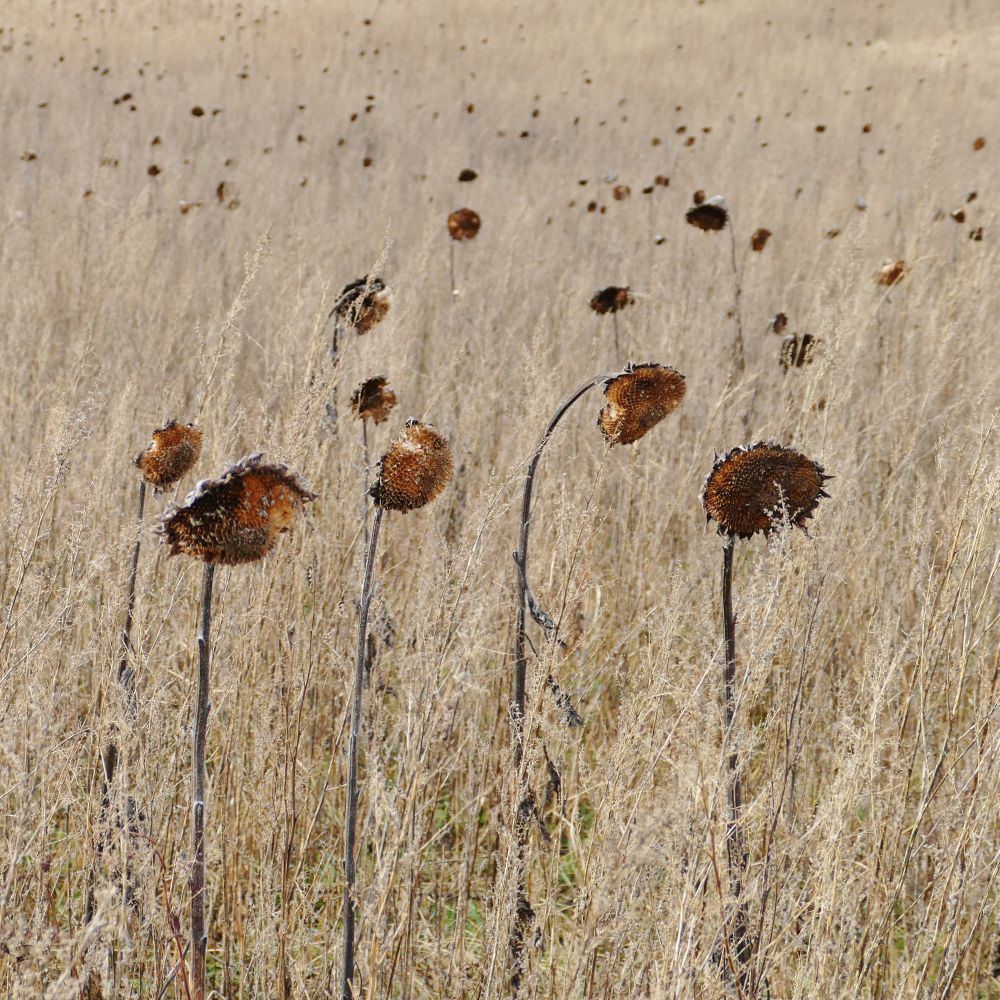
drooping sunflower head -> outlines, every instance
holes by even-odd
[[[738,446],[716,460],[702,490],[701,499],[708,518],[715,521],[721,534],[747,538],[758,532],[766,535],[786,522],[804,529],[806,521],[813,516],[821,498],[828,497],[823,485],[830,479],[821,465],[794,450],[769,441],[763,441],[747,446]]]
[[[447,226],[450,237],[456,241],[470,240],[476,238],[481,226],[481,219],[477,212],[468,208],[460,208],[451,213],[447,220]]]
[[[594,294],[589,303],[592,310],[599,314],[615,313],[634,303],[635,299],[628,287],[609,286]]]
[[[170,545],[170,555],[185,554],[213,563],[236,564],[254,561],[264,557],[273,549],[280,534],[289,530],[305,503],[316,499],[302,478],[282,464],[264,462],[257,452],[224,469],[218,479],[201,481],[180,506],[170,505],[154,529],[163,543]]]
[[[354,414],[362,420],[372,420],[376,425],[386,420],[397,401],[395,393],[389,388],[387,378],[383,376],[374,376],[362,382],[351,396],[351,407]]]
[[[640,439],[654,426],[682,403],[686,392],[685,377],[670,367],[657,364],[629,364],[623,372],[605,383],[604,392],[607,402],[600,411],[598,425],[610,444],[630,444]]]
[[[202,442],[202,432],[193,423],[181,424],[175,420],[171,420],[161,427],[153,431],[151,439],[146,448],[135,456],[134,465],[141,470],[143,478],[157,489],[166,489],[178,481],[194,466],[201,454]]]
[[[433,426],[410,418],[380,461],[379,474],[370,491],[376,505],[386,510],[405,512],[423,507],[440,495],[453,475],[453,462],[450,447],[445,437]]]
[[[729,220],[728,208],[724,199],[720,196],[713,196],[712,198],[696,203],[686,212],[685,218],[687,223],[703,231],[718,231],[723,230]]]
[[[381,278],[373,275],[368,275],[351,282],[342,289],[333,310],[333,315],[348,328],[352,329],[359,335],[369,332],[384,318],[391,306],[391,293],[389,288]]]

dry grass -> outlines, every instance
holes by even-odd
[[[395,632],[378,646],[363,742],[358,979],[366,998],[509,996],[506,948],[516,885],[509,704],[518,485],[538,434],[556,402],[585,377],[623,364],[588,298],[608,282],[631,287],[637,303],[619,317],[623,353],[685,373],[686,405],[634,447],[606,450],[591,413],[574,413],[547,449],[537,498],[532,586],[572,646],[530,665],[531,773],[544,825],[532,830],[528,888],[538,923],[522,993],[534,998],[718,997],[725,826],[717,536],[706,528],[697,495],[716,450],[767,437],[804,451],[836,476],[807,538],[741,544],[735,564],[739,638],[737,739],[746,774],[750,906],[772,997],[997,997],[999,772],[998,667],[998,249],[995,56],[1000,24],[992,1],[817,5],[785,0],[617,5],[402,4],[217,4],[48,4],[11,0],[1,13],[0,347],[0,995],[73,998],[94,971],[106,996],[157,997],[177,959],[172,918],[186,935],[197,566],[144,544],[136,611],[138,726],[131,737],[116,678],[136,484],[131,458],[166,418],[197,421],[205,433],[202,460],[180,492],[250,450],[300,469],[321,498],[266,562],[217,573],[209,763],[209,978],[223,998],[332,996],[338,981],[346,730],[360,568],[361,442],[347,414],[350,389],[377,371],[388,376],[401,405],[370,442],[377,456],[408,415],[432,421],[454,442],[456,481],[432,508],[389,525],[380,559],[379,615]],[[395,291],[392,311],[369,335],[347,338],[337,376],[342,432],[330,434],[325,408],[333,393],[325,321],[338,288],[363,273],[383,274]],[[100,751],[113,734],[124,742],[112,802],[136,797],[145,837],[115,832],[98,868],[97,917],[84,924],[86,887],[102,834]],[[695,188],[727,198],[740,252],[746,372],[731,381],[734,288],[727,234],[701,233],[683,220]],[[769,320],[780,310],[819,342],[812,363],[783,372]],[[452,302],[446,217],[461,204],[480,212],[483,230],[455,256],[459,296]],[[543,681],[551,671],[587,722],[567,729]],[[909,265],[898,285],[878,286],[878,268],[897,259]],[[774,233],[763,252],[742,254],[758,227]],[[128,856],[135,900],[123,901],[119,868]],[[548,802],[546,754],[561,778]]]

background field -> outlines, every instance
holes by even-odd
[[[206,447],[190,482],[256,449],[300,469],[322,497],[265,563],[218,573],[208,800],[211,981],[221,997],[329,997],[337,991],[345,738],[361,559],[362,434],[343,402],[362,377],[387,374],[401,405],[373,437],[377,456],[408,414],[433,421],[453,440],[458,474],[443,498],[419,513],[389,516],[380,561],[380,618],[395,628],[391,647],[380,638],[364,733],[359,984],[366,998],[508,997],[507,945],[514,895],[509,723],[516,517],[525,462],[554,406],[583,378],[633,360],[669,363],[688,376],[686,404],[635,446],[607,450],[595,426],[599,392],[578,405],[543,459],[533,540],[535,588],[574,645],[531,664],[532,783],[544,808],[532,832],[529,891],[537,919],[523,995],[538,998],[719,997],[725,833],[718,535],[705,524],[697,493],[717,451],[767,436],[806,451],[836,477],[808,536],[738,545],[739,745],[747,776],[751,907],[772,998],[1000,997],[1000,740],[997,415],[1000,399],[997,183],[1000,17],[992,0],[809,4],[788,0],[598,3],[36,3],[12,0],[0,8],[0,428],[0,995],[16,997],[179,997],[172,919],[187,933],[190,759],[199,565],[143,545],[137,612],[139,722],[130,740],[116,674],[137,480],[130,458],[167,417],[200,422]],[[331,372],[324,321],[339,287],[373,269],[392,283],[395,305],[380,328],[347,343],[340,372]],[[732,379],[734,281],[728,233],[703,234],[683,222],[695,188],[728,198],[736,239],[748,368]],[[146,834],[126,842],[119,829],[101,861],[99,750],[113,733],[129,750],[112,792],[118,810],[134,794]],[[785,374],[768,320],[779,310],[821,342],[813,364]],[[630,284],[638,302],[620,317],[621,351],[587,300],[605,284]],[[467,204],[483,216],[480,238],[455,248],[459,297],[451,299],[446,214]],[[570,730],[541,682],[551,668],[587,722]],[[875,284],[878,267],[899,257],[911,267],[891,290]],[[84,924],[88,874],[97,865],[97,917]],[[127,853],[137,898],[123,902],[119,871]],[[775,234],[761,255],[744,249],[758,225]],[[331,434],[325,406],[337,393],[342,419]]]

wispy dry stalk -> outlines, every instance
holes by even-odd
[[[524,971],[524,935],[534,915],[527,895],[526,876],[528,834],[534,810],[534,802],[528,779],[526,753],[527,615],[529,611],[550,641],[557,638],[556,623],[540,606],[530,588],[528,572],[529,544],[534,484],[543,451],[559,423],[577,401],[596,385],[604,382],[607,402],[600,412],[597,422],[609,445],[634,443],[681,403],[685,393],[684,377],[669,367],[654,364],[629,365],[621,372],[594,376],[583,383],[559,404],[537,443],[527,467],[522,498],[518,547],[513,556],[517,570],[515,619],[514,674],[514,698],[510,708],[513,743],[517,802],[514,820],[517,860],[515,915],[510,937],[511,984],[515,994],[520,988]],[[579,724],[583,721],[551,676],[549,685],[567,716],[568,722]]]
[[[341,1000],[354,1000],[355,940],[357,902],[355,897],[356,875],[356,836],[359,793],[358,773],[361,720],[368,653],[368,621],[374,582],[374,566],[382,520],[385,512],[390,510],[404,513],[421,508],[439,496],[452,477],[453,469],[450,446],[445,438],[431,425],[410,418],[380,461],[379,474],[370,491],[374,502],[375,514],[366,553],[359,609],[358,637],[353,685],[348,760],[348,771],[344,842],[343,952],[341,986]]]

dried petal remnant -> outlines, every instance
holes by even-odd
[[[435,499],[443,490],[452,477],[453,465],[449,444],[442,434],[430,425],[410,418],[381,460],[378,477],[370,492],[376,504],[384,509],[404,512],[420,508]]]
[[[194,466],[201,454],[202,436],[200,429],[191,423],[182,424],[172,419],[162,427],[153,431],[152,438],[146,448],[135,456],[134,465],[141,470],[144,479],[158,489],[165,489],[177,482]]]
[[[236,564],[254,561],[267,555],[276,544],[278,536],[289,529],[302,505],[317,498],[301,478],[282,464],[265,463],[258,452],[246,457],[236,464],[225,469],[219,478],[200,482],[180,506],[171,505],[160,520],[155,529],[162,542],[170,545],[171,555],[185,554],[213,563]]]
[[[688,210],[685,217],[688,224],[705,231],[718,231],[723,230],[729,219],[729,215],[724,199],[720,196],[714,196],[706,201],[696,204]]]
[[[607,402],[598,415],[598,425],[610,444],[630,444],[640,439],[655,425],[674,410],[684,399],[686,388],[685,377],[670,367],[656,364],[629,365],[622,374],[606,382],[604,392]]]
[[[355,330],[359,335],[367,333],[383,319],[389,310],[391,302],[389,288],[382,279],[376,276],[365,276],[350,283],[343,288],[331,313],[347,326]]]
[[[634,297],[628,287],[608,286],[595,294],[590,301],[590,308],[598,314],[615,313],[634,303]]]
[[[351,408],[355,415],[363,420],[371,420],[377,424],[383,422],[396,404],[396,395],[388,386],[388,382],[386,376],[375,376],[366,380],[356,389],[351,398]]]
[[[478,234],[481,224],[480,216],[474,210],[467,208],[462,208],[453,212],[448,216],[447,225],[449,234],[453,240],[460,241],[474,239]]]
[[[720,533],[747,538],[758,532],[767,535],[786,518],[801,529],[812,515],[822,497],[829,497],[823,487],[829,478],[820,465],[798,452],[773,442],[759,442],[752,445],[738,447],[716,460],[702,490],[701,499],[708,517],[716,521]]]

